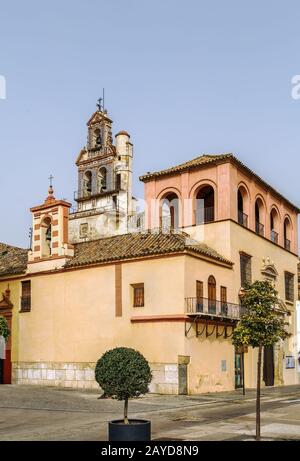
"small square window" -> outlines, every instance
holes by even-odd
[[[142,283],[138,283],[140,284],[132,284],[133,292],[133,307],[143,307],[144,305],[144,284]]]

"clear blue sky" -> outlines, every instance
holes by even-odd
[[[171,0],[63,0],[50,2],[2,0],[0,6],[0,75],[6,76],[7,100],[0,99],[0,193],[0,241],[27,247],[30,222],[29,207],[40,203],[46,197],[49,173],[54,175],[55,196],[71,200],[77,183],[75,159],[86,140],[86,122],[95,108],[96,100],[105,86],[107,108],[114,121],[114,134],[121,128],[129,131],[135,146],[134,173],[134,194],[141,198],[144,189],[137,179],[140,174],[188,160],[202,153],[233,152],[245,163],[292,201],[299,205],[300,102],[291,98],[291,78],[300,72],[300,4],[296,1],[213,1],[189,0],[182,2]]]

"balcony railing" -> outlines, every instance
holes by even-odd
[[[240,210],[238,210],[238,223],[243,226],[246,227],[248,227],[248,215],[243,212]]]
[[[189,297],[185,299],[185,308],[187,314],[193,314],[210,317],[214,317],[227,319],[234,320],[239,320],[243,314],[244,310],[240,305],[223,301],[204,298]]]
[[[278,244],[278,238],[279,234],[276,231],[272,230],[271,231],[271,235],[270,233],[271,241],[273,242],[277,244]]]
[[[285,238],[284,241],[284,248],[290,251],[291,247],[291,242],[290,240]]]
[[[264,236],[264,225],[261,223],[257,221],[256,220],[255,229],[257,234],[263,236]]]
[[[200,224],[212,222],[214,221],[214,207],[203,207],[205,208],[197,209],[195,212],[195,220],[196,224]]]

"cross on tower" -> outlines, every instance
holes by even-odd
[[[103,106],[102,105],[103,98],[99,98],[97,101],[97,106],[99,111],[102,111]]]
[[[48,179],[49,179],[49,184],[51,188],[53,184],[52,185],[52,181],[54,178],[55,177],[51,174]]]

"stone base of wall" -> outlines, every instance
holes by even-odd
[[[92,362],[82,363],[30,362],[18,362],[12,364],[12,381],[14,384],[37,385],[67,387],[87,389],[99,389],[99,385],[95,380],[94,370],[96,364]]]
[[[51,386],[74,388],[89,389],[99,389],[99,385],[95,380],[94,372],[96,363],[92,362],[74,363],[38,362],[16,362],[12,364],[12,384]],[[150,393],[169,394],[178,394],[178,364],[165,364],[155,363],[150,365],[153,377],[150,387]]]

